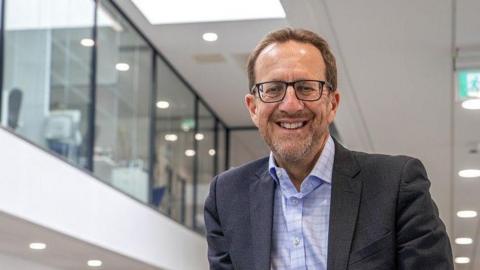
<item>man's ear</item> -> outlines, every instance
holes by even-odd
[[[333,92],[329,94],[329,102],[328,106],[330,107],[330,111],[328,113],[328,122],[329,124],[333,122],[336,115],[337,110],[340,102],[340,94],[338,90],[338,89]]]
[[[257,112],[258,108],[257,105],[257,101],[254,95],[250,94],[248,94],[245,96],[244,103],[248,110],[253,123],[258,127],[258,116]]]

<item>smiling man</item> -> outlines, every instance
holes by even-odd
[[[420,161],[411,157],[368,154],[347,150],[331,137],[328,128],[333,121],[340,102],[340,94],[338,90],[335,59],[325,40],[310,31],[286,28],[270,33],[257,46],[250,56],[248,66],[250,91],[244,99],[252,120],[271,150],[270,156],[228,171],[216,177],[211,184],[209,195],[205,203],[205,220],[207,228],[208,254],[211,269],[313,269],[317,270],[376,269],[453,269],[450,244],[443,224],[429,193],[430,182]]]

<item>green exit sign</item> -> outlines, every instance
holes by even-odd
[[[465,99],[465,98],[478,97],[480,98],[480,70],[461,70],[459,71],[458,72],[458,93],[460,98]]]

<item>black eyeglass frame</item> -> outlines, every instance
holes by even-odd
[[[261,86],[268,83],[282,83],[286,85],[286,87],[282,97],[278,100],[274,101],[264,101],[261,94],[259,93],[258,96],[261,101],[265,103],[275,103],[283,101],[286,95],[289,86],[292,86],[294,89],[295,95],[298,100],[305,101],[315,101],[320,100],[323,94],[323,90],[325,86],[327,86],[329,91],[332,91],[332,87],[331,84],[325,81],[319,80],[302,80],[288,81],[290,82],[285,81],[281,81],[275,80],[277,81],[270,81],[262,82],[254,84],[250,91],[251,94],[254,94],[255,91],[260,92],[264,90]],[[320,85],[319,89],[320,93],[319,97],[316,99],[310,99],[306,100],[301,98],[299,98],[295,85],[295,84],[299,82],[316,82],[320,84]]]

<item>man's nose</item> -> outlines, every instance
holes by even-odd
[[[286,91],[285,97],[284,98],[281,102],[279,106],[279,109],[283,111],[290,112],[295,112],[303,110],[304,106],[304,105],[303,101],[299,100],[296,95],[295,93],[295,89],[291,86],[289,86]]]

